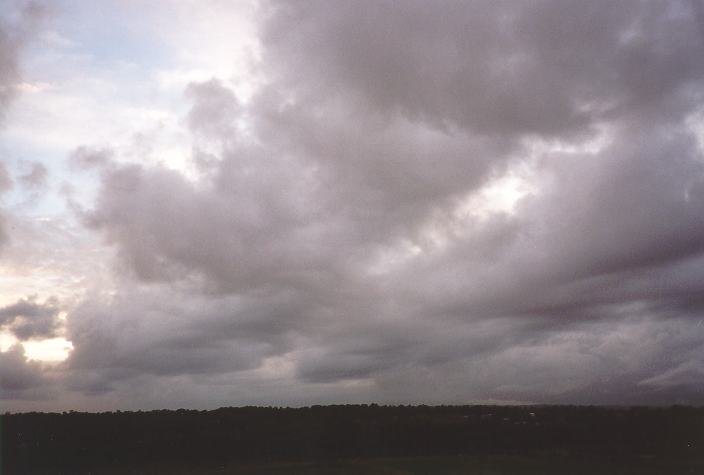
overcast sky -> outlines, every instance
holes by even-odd
[[[704,404],[704,4],[699,0],[374,1],[68,0],[37,2],[2,0],[0,25],[0,406],[5,410],[95,410],[340,403],[457,403]]]

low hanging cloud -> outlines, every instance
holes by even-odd
[[[65,332],[75,348],[60,370],[67,394],[146,407],[251,403],[295,404],[338,401],[431,402],[503,401],[630,404],[702,403],[701,378],[704,361],[704,159],[700,143],[704,97],[704,48],[694,2],[559,2],[264,2],[260,8],[261,80],[251,98],[241,99],[225,77],[189,83],[183,95],[190,107],[183,120],[192,137],[194,169],[187,171],[125,156],[109,144],[77,147],[69,159],[74,171],[96,179],[96,194],[80,212],[81,221],[114,249],[115,288],[93,290],[68,314]],[[478,199],[509,177],[526,188],[508,207],[480,207]]]
[[[38,302],[34,297],[19,300],[13,304],[0,308],[0,327],[8,330],[12,333],[20,340],[26,340],[32,338],[49,338],[55,336],[57,330],[59,325],[58,318],[59,309],[58,300],[55,298],[48,299],[44,302]]]
[[[0,386],[0,400],[9,399],[13,399],[32,398],[34,389],[43,386],[44,380],[40,367],[37,363],[28,362],[25,358],[24,351],[20,345],[15,345],[7,351],[0,352]]]

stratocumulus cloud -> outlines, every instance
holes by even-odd
[[[167,87],[180,77],[181,87],[168,99],[180,105],[168,113],[145,109],[158,126],[139,123],[128,140],[89,136],[65,150],[65,220],[75,220],[80,233],[99,238],[105,251],[92,258],[110,271],[110,279],[82,275],[69,297],[39,303],[24,299],[0,309],[0,318],[20,341],[40,335],[65,337],[74,347],[64,362],[43,368],[21,359],[17,345],[2,354],[16,369],[11,395],[17,408],[31,407],[24,388],[55,394],[42,407],[154,407],[370,401],[451,403],[481,401],[642,404],[701,403],[704,368],[704,107],[704,43],[699,2],[599,1],[339,2],[257,2],[249,11],[256,32],[248,77],[178,72],[144,75],[151,88]],[[198,21],[234,14],[221,4],[179,4]],[[39,162],[17,178],[26,191],[46,186],[46,167]],[[148,36],[158,33],[121,11]],[[84,270],[86,258],[66,252]],[[121,66],[125,85],[134,70]],[[160,149],[164,135],[173,141]]]

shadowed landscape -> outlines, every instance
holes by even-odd
[[[379,406],[374,404],[317,406],[301,408],[269,408],[257,407],[223,408],[209,411],[183,410],[92,413],[87,412],[6,414],[2,419],[2,469],[4,474],[153,473],[183,473],[404,474],[605,473],[650,474],[703,473],[704,461],[704,409],[678,406],[666,408],[617,408],[562,406]]]

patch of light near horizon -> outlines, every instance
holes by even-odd
[[[277,355],[268,357],[264,359],[259,367],[253,370],[256,375],[265,379],[287,379],[293,377],[295,373],[295,364],[290,354],[285,354],[283,355]]]
[[[5,352],[9,350],[13,345],[17,343],[17,339],[10,333],[6,331],[0,330],[0,352]]]
[[[25,351],[25,355],[28,360],[38,361],[50,363],[58,363],[66,360],[73,349],[73,342],[60,337],[41,340],[34,340],[22,342]]]
[[[371,388],[375,383],[372,378],[351,378],[349,379],[345,379],[341,381],[334,383],[345,389],[356,388]]]
[[[39,219],[13,219],[14,233],[0,263],[0,273],[4,276],[0,281],[0,307],[10,305],[21,299],[31,296],[43,301],[53,297],[57,298],[63,308],[78,300],[88,287],[109,286],[113,279],[108,267],[112,250],[107,246],[102,244],[99,237],[91,234],[79,234],[81,230],[59,218],[49,220]]]
[[[6,352],[15,345],[19,343],[23,347],[26,359],[29,360],[48,363],[59,363],[66,360],[73,349],[72,342],[62,337],[58,337],[39,340],[33,340],[21,342],[9,332],[5,331],[0,331],[0,352]]]

